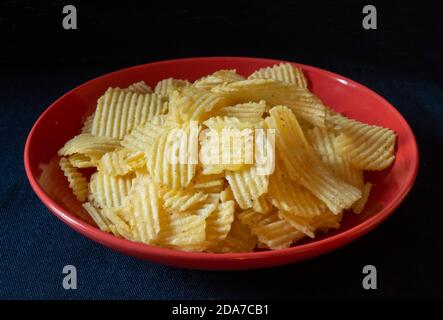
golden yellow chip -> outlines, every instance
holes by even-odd
[[[102,172],[98,171],[92,175],[89,186],[90,190],[90,200],[93,200],[94,204],[101,208],[108,207],[119,207],[127,203],[127,199],[129,192],[131,188],[133,177],[130,175],[124,176],[120,176],[108,175]]]
[[[251,231],[248,226],[244,224],[237,219],[234,219],[229,232],[225,239],[219,243],[217,247],[212,249],[213,251],[223,253],[246,252],[252,252],[257,244],[257,237],[251,233]]]
[[[211,193],[221,193],[225,186],[224,174],[204,175],[198,172],[192,180],[188,187],[196,192]]]
[[[210,214],[206,220],[206,239],[209,243],[208,246],[213,247],[226,238],[231,228],[231,226],[234,220],[234,215],[235,205],[234,201],[229,201],[225,202],[222,202],[215,211]]]
[[[167,97],[175,90],[182,88],[188,87],[190,84],[187,80],[176,79],[172,78],[169,78],[159,81],[155,87],[154,92],[159,95],[162,96]]]
[[[179,129],[175,130],[171,130],[159,136],[155,141],[147,157],[147,165],[150,173],[156,182],[172,189],[178,190],[189,185],[196,171],[196,165],[198,161],[198,128],[188,128],[184,130]]]
[[[68,156],[73,154],[78,153],[99,157],[103,155],[104,153],[112,151],[118,147],[119,147],[119,143],[117,140],[104,137],[95,136],[90,134],[83,133],[76,136],[67,142],[65,144],[58,152],[58,155],[63,156]]]
[[[297,85],[269,79],[255,79],[240,81],[215,87],[210,91],[219,94],[236,103],[243,103],[253,101],[258,101],[265,100],[269,106],[284,105],[288,107],[299,117],[316,126],[325,127],[325,121],[327,109],[319,98],[307,90],[298,87]]]
[[[160,234],[161,226],[161,219],[167,215],[162,212],[159,196],[159,191],[155,184],[151,182],[146,182],[138,185],[135,193],[130,195],[130,204],[133,209],[133,212],[140,241],[144,243],[151,243],[157,240]]]
[[[210,89],[216,86],[221,84],[244,80],[244,77],[236,73],[236,70],[220,70],[210,75],[197,80],[192,85],[197,88]]]
[[[205,221],[206,217],[202,217],[197,215],[193,215],[180,213],[173,213],[171,214],[166,214],[161,217],[161,229],[157,243],[168,246],[172,246],[178,249],[190,250],[194,245],[196,249],[200,245],[204,245],[206,238],[206,223]]]
[[[340,134],[335,141],[335,145],[339,154],[348,159],[354,167],[363,170],[383,170],[391,165],[395,158],[394,151],[396,139],[395,133],[389,129],[377,126],[364,124],[358,121],[340,116],[336,118],[336,124],[340,129]]]
[[[140,94],[118,88],[109,88],[103,96],[99,98],[91,132],[93,135],[109,137],[115,139],[121,139],[133,129],[139,125],[143,124],[157,115],[164,114],[167,112],[167,105],[162,101],[161,96],[154,94]]]
[[[227,117],[234,117],[243,121],[251,123],[262,121],[262,117],[266,109],[266,102],[263,100],[259,102],[251,102],[239,104],[233,106],[229,106],[223,107],[216,112],[215,112],[214,116]]]
[[[267,192],[268,188],[269,176],[263,175],[258,174],[256,166],[250,166],[252,167],[243,170],[237,171],[232,171],[226,172],[226,178],[231,186],[234,197],[240,208],[245,209],[251,208],[261,195]]]
[[[106,217],[102,215],[101,210],[97,208],[92,204],[90,202],[86,202],[82,204],[83,208],[86,210],[93,220],[101,230],[106,232],[110,232],[112,230],[108,227],[111,223]]]
[[[79,172],[78,172],[77,168],[73,167],[69,160],[65,158],[61,158],[59,164],[64,174],[68,178],[69,185],[78,201],[85,202],[88,190],[88,183],[85,177]]]
[[[364,181],[363,172],[355,167],[344,157],[337,152],[335,145],[335,141],[336,137],[334,131],[316,127],[310,130],[309,129],[307,136],[313,147],[318,154],[322,159],[332,170],[332,171],[346,182],[362,190],[363,189]]]
[[[324,164],[320,160],[315,153],[313,149],[306,139],[300,127],[294,114],[287,107],[279,106],[270,110],[270,116],[266,120],[267,127],[276,129],[276,148],[280,158],[283,162],[288,174],[289,178],[298,182],[318,198],[323,201],[330,210],[335,214],[339,214],[344,210],[350,208],[354,202],[358,200],[361,196],[360,190],[348,184],[338,177]],[[294,150],[289,153],[288,150]]]
[[[148,94],[153,93],[152,88],[147,85],[144,81],[140,81],[130,85],[127,89],[129,91],[140,94]]]
[[[249,76],[248,79],[271,79],[293,84],[300,88],[307,89],[307,81],[304,75],[302,70],[294,65],[289,63],[280,63],[282,64],[275,65],[271,67],[262,68],[256,71]]]
[[[88,155],[77,153],[69,156],[68,159],[72,166],[76,167],[77,168],[85,168],[96,167],[99,159],[93,155]]]
[[[207,199],[209,195],[201,192],[197,192],[188,190],[165,190],[162,195],[164,202],[164,207],[170,210],[185,211],[196,206],[198,204],[202,202]]]
[[[145,165],[145,160],[143,152],[132,152],[127,149],[120,149],[105,154],[98,162],[98,170],[102,171],[108,175],[125,175],[132,171]]]
[[[310,217],[319,215],[326,210],[324,203],[313,195],[310,191],[300,185],[296,182],[290,179],[288,175],[285,171],[281,160],[276,162],[274,173],[269,177],[269,189],[266,195],[274,206],[281,210],[288,211],[303,217]]]
[[[121,145],[131,150],[136,151],[149,152],[151,147],[158,136],[168,131],[168,127],[160,124],[156,124],[149,122],[133,129],[130,134],[126,135],[121,142]]]
[[[369,198],[370,192],[372,188],[373,185],[370,183],[368,182],[364,184],[361,200],[360,198],[357,202],[356,201],[352,207],[353,212],[357,214],[361,213],[363,210]]]
[[[265,193],[264,195],[260,196],[255,202],[254,200],[253,208],[255,211],[260,213],[265,214],[271,212],[273,209],[273,207],[271,203],[267,200],[266,195]]]
[[[220,193],[220,201],[225,202],[232,200],[235,200],[233,195],[232,190],[230,186],[229,186],[226,188],[221,192]]]
[[[134,236],[132,231],[130,227],[118,214],[118,209],[114,208],[103,208],[101,211],[103,216],[107,218],[115,227],[116,232],[122,237],[123,237],[129,240],[133,240]]]
[[[92,131],[92,127],[93,121],[95,114],[94,112],[93,114],[89,115],[85,120],[82,127],[81,132],[82,133],[91,133]]]

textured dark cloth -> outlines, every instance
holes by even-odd
[[[408,20],[414,7],[410,6],[409,16],[402,15],[402,4],[388,6],[389,20],[381,9],[380,31],[365,36],[361,31],[360,20],[361,8],[344,9],[343,17],[357,13],[354,27],[344,26],[333,19],[317,21],[321,26],[306,25],[317,38],[304,44],[297,40],[297,24],[292,30],[290,21],[305,16],[296,7],[286,10],[282,8],[279,15],[268,16],[266,10],[241,10],[242,16],[227,17],[214,15],[204,18],[204,12],[168,9],[156,21],[144,20],[151,32],[155,32],[154,22],[159,24],[168,11],[176,12],[169,21],[182,21],[189,30],[199,32],[200,37],[182,39],[170,29],[163,33],[171,38],[167,41],[156,35],[151,43],[145,39],[145,46],[131,41],[141,35],[135,31],[130,41],[112,45],[102,39],[120,28],[115,26],[120,19],[110,19],[118,13],[105,9],[104,18],[95,20],[96,26],[86,19],[87,10],[83,8],[84,17],[78,21],[82,37],[61,38],[62,31],[53,34],[39,33],[61,24],[44,18],[61,13],[55,2],[51,2],[49,13],[43,10],[44,25],[0,26],[3,32],[16,30],[23,38],[4,42],[0,57],[0,299],[129,299],[312,298],[433,298],[443,297],[443,233],[443,211],[441,206],[443,121],[443,94],[441,78],[441,22],[434,25],[434,41],[427,47],[420,47],[424,41],[421,35],[432,33],[432,29],[420,29],[427,20]],[[265,270],[218,272],[184,270],[162,266],[122,255],[84,238],[55,218],[38,199],[29,186],[23,167],[23,149],[26,137],[34,121],[54,100],[73,87],[101,74],[127,66],[161,59],[203,55],[236,55],[280,58],[318,66],[341,74],[364,84],[390,101],[405,117],[415,132],[420,150],[420,169],[416,184],[410,195],[393,216],[369,234],[345,247],[309,261]],[[362,267],[368,264],[376,265],[378,272],[378,290],[366,291],[362,288]],[[78,290],[64,290],[62,286],[62,268],[68,264],[76,266],[78,273]],[[274,28],[269,27],[263,37],[245,28],[249,25],[262,26],[261,21],[273,21]],[[226,43],[203,39],[210,34],[226,39]],[[19,17],[21,10],[11,12],[0,10],[1,14]],[[127,18],[124,30],[129,31],[133,25]],[[340,39],[342,33],[349,44],[333,41]],[[88,37],[85,25],[90,25],[92,35]],[[102,33],[98,32],[107,23],[111,26]],[[323,31],[326,45],[322,46],[320,36]],[[23,36],[39,34],[40,40]],[[408,29],[406,21],[416,21]],[[226,36],[222,27],[233,32]],[[94,37],[99,39],[99,44],[93,46]],[[197,29],[202,22],[207,28]],[[324,19],[329,16],[321,10]],[[229,21],[225,27],[220,21]],[[348,19],[341,23],[353,22]]]

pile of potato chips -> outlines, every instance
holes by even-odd
[[[98,99],[96,112],[86,119],[80,134],[71,139],[59,151],[60,165],[74,194],[101,230],[133,241],[180,250],[203,252],[249,252],[255,249],[283,249],[306,237],[314,238],[317,233],[340,227],[343,211],[361,213],[371,191],[371,184],[364,181],[363,170],[381,170],[390,166],[394,160],[395,134],[392,130],[351,120],[325,106],[320,99],[308,90],[307,80],[300,69],[288,62],[273,66],[257,70],[246,79],[232,70],[221,70],[192,82],[170,78],[159,81],[153,90],[142,81],[125,88],[110,88]],[[268,170],[263,170],[263,163],[257,160],[264,151],[257,145],[261,133],[266,135],[267,159]],[[235,132],[242,136],[235,147],[224,138],[225,132]],[[90,178],[83,174],[83,168],[97,168]]]

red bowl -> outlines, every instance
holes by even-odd
[[[339,75],[313,67],[299,64],[309,79],[310,89],[322,99],[325,104],[346,115],[369,124],[375,124],[393,129],[398,135],[396,157],[394,165],[385,171],[368,174],[366,178],[375,184],[363,214],[345,214],[341,228],[320,236],[313,240],[307,240],[288,249],[247,253],[220,254],[183,252],[132,242],[101,231],[93,224],[78,202],[73,197],[66,180],[58,167],[56,152],[66,141],[78,133],[83,121],[95,108],[97,99],[110,86],[125,87],[136,81],[143,80],[153,87],[157,81],[168,77],[183,78],[194,80],[220,69],[236,69],[241,75],[248,75],[258,68],[266,67],[282,61],[253,58],[222,57],[171,60],[153,63],[128,68],[105,75],[90,81],[70,91],[53,103],[38,119],[30,132],[25,146],[24,157],[25,169],[32,188],[44,204],[60,219],[73,229],[95,241],[125,254],[160,263],[181,267],[199,269],[238,269],[261,268],[290,263],[313,257],[340,247],[365,234],[391,215],[404,199],[414,184],[418,168],[418,150],[413,132],[401,114],[389,103],[375,92],[356,82]]]

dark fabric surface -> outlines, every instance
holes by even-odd
[[[48,32],[60,24],[58,3],[51,1],[48,10],[16,5],[10,0],[10,10],[1,10],[0,14],[7,13],[8,23],[0,28],[7,40],[0,56],[0,299],[229,299],[278,298],[295,299],[324,298],[443,298],[443,236],[441,230],[443,215],[441,204],[443,121],[443,92],[441,78],[441,21],[427,15],[437,10],[417,12],[415,5],[407,7],[398,1],[381,10],[380,33],[367,34],[361,31],[360,22],[361,5],[356,8],[348,2],[342,8],[335,1],[332,8],[320,10],[322,20],[315,20],[319,25],[311,30],[313,37],[297,38],[302,27],[293,22],[306,16],[294,5],[290,11],[280,6],[269,14],[265,7],[250,8],[226,19],[227,9],[220,15],[200,11],[167,8],[154,20],[143,20],[147,27],[167,36],[169,40],[156,35],[151,42],[137,42],[143,35],[143,31],[133,31],[142,24],[128,20],[116,22],[118,7],[85,18],[90,7],[83,8],[84,15],[79,24],[80,36],[64,36],[62,31]],[[309,261],[270,269],[232,272],[218,272],[183,270],[154,264],[122,255],[88,240],[75,232],[54,217],[35,196],[28,183],[24,170],[22,156],[26,136],[37,117],[57,98],[70,89],[98,75],[131,65],[163,59],[203,55],[236,55],[280,58],[325,68],[356,80],[381,94],[403,114],[415,132],[420,150],[420,168],[416,184],[409,196],[392,217],[369,234],[345,247]],[[378,290],[366,291],[362,288],[362,267],[368,264],[376,265],[378,272]],[[64,290],[62,286],[62,268],[68,264],[76,266],[78,273],[78,290]],[[114,44],[108,41],[113,32],[124,33],[132,30],[130,41]],[[184,39],[176,33],[182,21],[186,27],[200,36]],[[176,23],[167,31],[153,28],[165,17]],[[217,34],[220,40],[227,37],[223,30],[231,31],[222,45],[204,37]],[[14,21],[22,13],[33,22],[24,25]],[[354,27],[348,27],[353,21],[352,14],[358,14]],[[252,32],[253,25],[259,27],[260,34]],[[263,26],[262,21],[271,21],[274,25]],[[303,41],[287,42],[289,38]],[[102,39],[96,45],[94,39]]]

